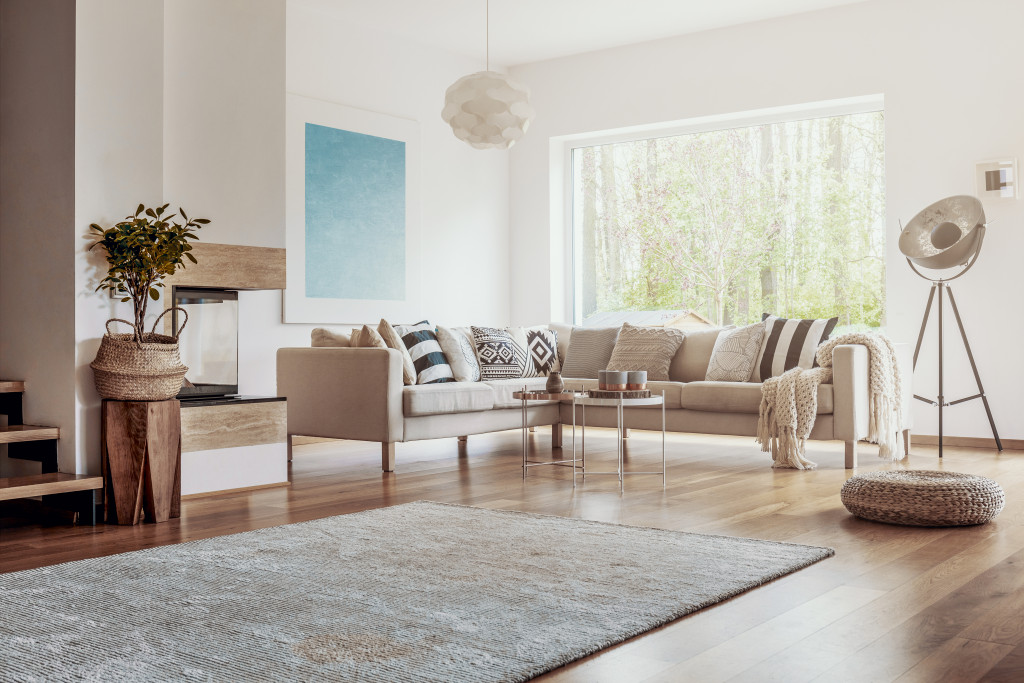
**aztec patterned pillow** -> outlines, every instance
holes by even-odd
[[[448,382],[455,381],[453,372],[439,343],[433,327],[427,320],[411,325],[395,325],[395,330],[410,353],[416,374],[416,384],[424,384]]]
[[[550,372],[559,370],[557,350],[557,334],[545,326],[529,328],[516,327],[505,329],[512,334],[517,344],[525,350],[528,357],[523,377],[540,377],[547,376]]]
[[[480,379],[485,381],[523,377],[529,360],[526,349],[516,340],[512,332],[495,328],[471,326],[475,347],[480,366]]]
[[[838,318],[797,320],[780,318],[764,313],[765,334],[749,381],[759,382],[773,376],[777,376],[794,367],[809,369],[818,365],[815,356],[817,347],[828,338],[838,322]]]

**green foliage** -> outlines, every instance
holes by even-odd
[[[135,214],[107,229],[95,224],[89,226],[97,239],[89,248],[101,247],[105,250],[109,268],[106,276],[97,287],[95,291],[106,290],[121,296],[121,302],[133,301],[135,337],[140,340],[144,331],[143,325],[149,300],[158,301],[164,278],[185,267],[185,259],[197,263],[189,241],[199,239],[195,232],[211,221],[203,218],[189,219],[185,211],[179,208],[180,220],[174,220],[178,214],[164,215],[169,204],[150,209],[139,203]]]
[[[576,276],[581,283],[583,318],[600,311],[670,309],[693,309],[718,324],[756,322],[763,312],[803,318],[840,316],[840,325],[882,326],[884,322],[884,126],[881,112],[764,125],[576,149],[574,219],[583,250]]]

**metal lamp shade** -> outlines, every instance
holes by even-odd
[[[529,92],[526,87],[508,79],[504,74],[490,71],[482,71],[460,78],[447,89],[442,114],[443,120],[451,126],[456,137],[479,149],[507,149],[523,137],[535,113],[529,102]]]
[[[930,205],[921,211],[907,224],[899,239],[899,250],[914,263],[927,269],[945,269],[967,264],[980,247],[983,230],[986,220],[982,204],[975,196],[959,195],[945,198]]]

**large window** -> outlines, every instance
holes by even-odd
[[[741,324],[759,321],[764,311],[788,317],[810,318],[840,316],[840,325],[859,329],[884,325],[885,296],[884,277],[884,125],[881,111],[726,129],[582,147],[572,149],[572,193],[574,314],[577,324],[614,319],[614,312],[658,311],[663,318],[690,314],[716,324]]]

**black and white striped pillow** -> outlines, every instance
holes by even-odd
[[[780,318],[764,313],[765,334],[750,380],[758,383],[770,377],[777,376],[794,367],[809,369],[818,365],[815,357],[816,349],[822,342],[826,341],[838,322],[838,318],[797,320]]]
[[[427,321],[422,321],[413,325],[394,325],[395,329],[411,355],[416,373],[416,384],[423,384],[449,382],[455,381],[453,372],[440,346],[433,326]]]

